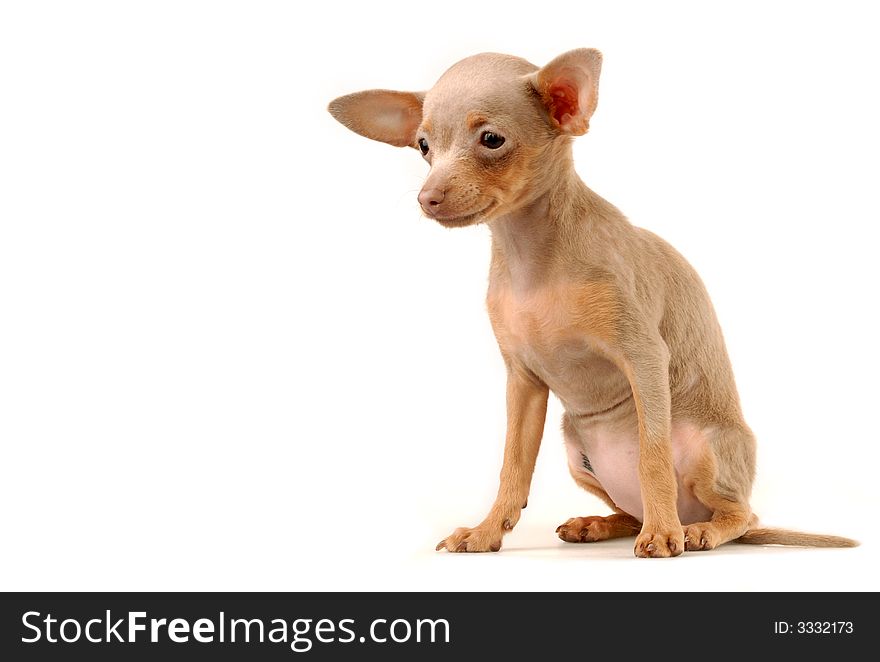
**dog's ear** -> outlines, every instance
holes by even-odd
[[[529,81],[539,93],[553,124],[563,133],[571,135],[583,135],[588,131],[590,118],[595,110],[598,98],[598,84],[602,60],[602,54],[597,49],[576,49],[564,53],[536,72],[529,75]]]
[[[416,131],[421,122],[424,93],[405,92],[385,90],[368,90],[340,97],[329,103],[328,110],[335,119],[353,131],[368,138],[400,147],[415,146],[415,137]]]

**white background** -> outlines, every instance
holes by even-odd
[[[660,589],[877,589],[878,376],[877,314],[880,122],[876,21],[865,3],[569,3],[308,3],[296,2],[4,3],[0,12],[0,512],[0,588],[29,590]],[[558,425],[561,409],[553,400],[528,508],[500,554],[436,554],[433,545],[456,527],[479,523],[495,496],[504,432],[504,372],[484,309],[489,239],[486,227],[447,231],[420,216],[415,197],[428,168],[415,151],[369,142],[338,125],[324,110],[332,97],[365,88],[425,89],[456,60],[480,51],[509,52],[541,64],[568,48],[599,47],[605,56],[598,111],[576,149],[576,167],[591,187],[682,251],[703,276],[723,324],[748,421],[759,437],[759,468],[752,506],[767,524],[857,537],[862,548],[830,551],[736,546],[661,562],[632,558],[632,539],[586,546],[560,543],[553,529],[567,517],[608,512],[568,477]]]

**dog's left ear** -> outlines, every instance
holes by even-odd
[[[583,135],[588,131],[590,118],[595,110],[598,98],[598,84],[602,61],[602,54],[597,49],[575,49],[567,52],[557,57],[544,67],[529,76],[529,81],[539,93],[553,123],[560,132],[570,135]]]

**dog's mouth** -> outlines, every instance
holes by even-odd
[[[445,227],[449,228],[456,227],[463,227],[476,224],[482,221],[487,213],[495,206],[495,202],[493,201],[479,211],[468,214],[457,216],[443,217],[433,216],[432,218]]]

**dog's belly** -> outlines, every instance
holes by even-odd
[[[594,420],[583,420],[565,414],[564,429],[568,461],[573,471],[589,476],[598,482],[619,509],[643,521],[643,509],[638,471],[639,447],[637,419],[631,399],[619,409],[621,415],[606,418],[598,417]],[[678,513],[682,524],[708,521],[713,513],[697,499],[687,486],[686,478],[694,472],[707,443],[705,431],[690,422],[673,421],[671,436],[672,453],[678,487]]]
[[[618,508],[642,521],[643,511],[638,470],[639,448],[638,421],[629,383],[625,376],[612,362],[590,348],[589,342],[579,342],[555,347],[552,352],[521,351],[521,357],[526,365],[547,384],[566,409],[563,425],[569,463],[572,469],[596,480]],[[706,448],[706,431],[689,421],[673,420],[671,439],[673,457],[678,485],[678,513],[683,524],[706,521],[711,517],[711,511],[700,502],[687,487],[685,478],[692,474]]]

